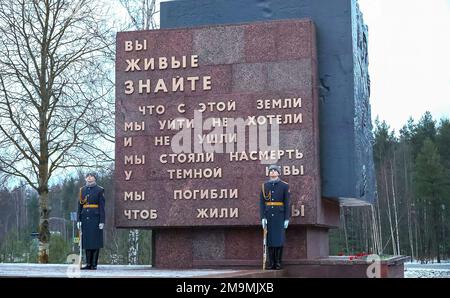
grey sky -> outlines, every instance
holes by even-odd
[[[450,0],[359,0],[360,7],[364,15],[364,19],[369,28],[369,70],[371,78],[371,94],[372,116],[373,120],[378,115],[381,120],[386,120],[389,125],[397,130],[402,127],[410,116],[417,122],[426,110],[430,111],[435,119],[449,118],[450,112]]]

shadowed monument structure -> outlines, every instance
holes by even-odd
[[[305,0],[267,1],[245,0],[187,0],[161,3],[161,30],[123,32],[117,33],[116,72],[116,124],[115,223],[118,228],[151,228],[154,232],[154,264],[156,268],[179,268],[262,267],[262,231],[259,218],[259,195],[261,183],[267,179],[269,164],[281,164],[284,174],[281,178],[291,185],[291,220],[287,230],[283,261],[286,268],[307,265],[309,261],[326,258],[329,254],[328,230],[339,226],[339,205],[371,205],[375,196],[374,167],[373,163],[367,51],[367,30],[356,2],[352,0]],[[294,269],[292,275],[302,276]]]

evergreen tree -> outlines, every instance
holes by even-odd
[[[429,138],[434,142],[436,135],[436,123],[433,119],[431,113],[428,111],[424,113],[424,114],[419,121],[417,125],[415,125],[413,129],[413,133],[411,138],[412,146],[413,157],[416,158],[422,147],[425,139]]]
[[[440,154],[444,163],[444,166],[448,169],[450,169],[450,120],[448,119],[442,119],[439,126],[436,138],[436,144],[438,148]]]
[[[424,235],[424,251],[422,251],[423,257],[430,259],[436,258],[440,263],[443,248],[441,244],[444,239],[442,239],[444,225],[442,221],[443,210],[448,207],[448,176],[444,167],[442,164],[440,155],[435,144],[430,138],[426,138],[422,148],[417,157],[415,166],[416,170],[414,178],[418,205],[422,208],[423,215],[422,220],[423,225],[426,229]]]

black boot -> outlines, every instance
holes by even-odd
[[[86,261],[86,265],[80,269],[83,270],[90,270],[91,268],[91,263],[92,265],[91,260],[92,250],[89,249],[85,249]]]
[[[281,247],[277,247],[276,250],[275,257],[276,255],[275,260],[275,270],[280,270],[281,268],[282,251],[283,248]]]
[[[98,259],[99,255],[99,249],[95,249],[97,250],[93,250],[92,261],[92,265],[91,269],[94,270],[98,269],[97,268]]]
[[[268,269],[271,270],[275,269],[275,248],[273,247],[269,247],[269,265]]]

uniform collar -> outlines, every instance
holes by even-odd
[[[278,178],[273,180],[271,179],[270,178],[268,182],[273,183],[278,183],[280,180],[279,176]]]

